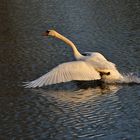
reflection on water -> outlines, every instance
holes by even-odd
[[[139,87],[135,88],[131,87],[126,87],[122,89],[120,87],[111,85],[101,89],[100,87],[94,88],[85,89],[73,91],[65,90],[54,91],[42,89],[25,89],[23,94],[16,95],[12,96],[13,95],[4,96],[0,98],[1,113],[0,117],[1,123],[0,129],[1,137],[5,139],[14,138],[21,139],[19,138],[28,139],[67,139],[99,139],[115,139],[134,138],[133,132],[136,138],[139,138],[139,103],[135,102],[139,96]],[[118,89],[122,92],[117,93]]]
[[[88,0],[72,0],[68,1],[62,0],[32,0],[28,1],[14,0],[16,1],[3,0],[0,5],[0,79],[0,139],[35,139],[39,140],[46,139],[76,139],[80,140],[89,139],[113,140],[124,139],[140,139],[140,132],[139,128],[140,118],[139,108],[140,100],[140,89],[138,85],[128,86],[107,85],[83,89],[72,82],[71,84],[58,85],[49,89],[25,89],[21,87],[21,82],[35,79],[42,75],[55,66],[60,63],[73,60],[72,52],[68,46],[62,42],[52,38],[42,38],[41,33],[51,28],[55,29],[73,41],[81,52],[86,51],[99,51],[118,66],[119,70],[124,73],[135,72],[139,74],[140,69],[139,28],[138,24],[139,20],[139,0],[130,1],[114,0],[110,1]]]
[[[113,94],[117,92],[121,87],[122,86],[114,85],[104,85],[104,87],[98,86],[93,88],[83,89],[71,91],[67,90],[69,91],[64,90],[62,91],[63,90],[58,91],[57,89],[57,91],[51,90],[49,92],[45,90],[41,89],[37,90],[39,89],[32,89],[32,91],[41,93],[41,95],[46,96],[48,97],[46,98],[55,98],[55,100],[60,100],[64,102],[76,102],[74,103],[89,102],[87,101],[91,100],[97,96],[99,96],[103,94]]]

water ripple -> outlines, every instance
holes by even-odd
[[[21,82],[35,79],[61,63],[73,60],[73,56],[69,47],[61,41],[49,38],[42,38],[41,33],[48,29],[55,29],[71,39],[77,46],[80,52],[89,51],[101,52],[106,58],[117,65],[119,70],[123,73],[135,72],[139,73],[140,68],[139,30],[138,22],[139,22],[139,0],[127,1],[120,1],[80,0],[46,0],[48,1],[34,0],[27,1],[17,0],[12,1],[6,0],[2,0],[0,6],[0,13],[1,17],[0,24],[0,91],[0,140],[11,140],[20,139],[26,140],[30,139],[41,140],[60,140],[64,139],[73,140],[84,140],[95,139],[105,140],[140,139],[140,131],[139,127],[140,121],[140,89],[138,85],[126,85],[123,87],[115,85],[111,85],[100,87],[83,87],[83,85],[78,87],[75,83],[59,85],[55,88],[46,89],[26,90],[19,87]],[[128,74],[125,78],[126,81],[135,82],[139,83],[139,78]]]

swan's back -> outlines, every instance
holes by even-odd
[[[97,52],[93,52],[95,53],[91,53],[90,56],[86,57],[85,56],[85,60],[83,60],[91,64],[97,71],[102,70],[111,69],[112,70],[116,69],[116,68],[115,64],[109,61],[101,54]]]
[[[115,64],[109,61],[101,54],[97,52],[93,52],[95,53],[90,53],[90,55],[91,56],[87,57],[86,61],[92,65],[95,69],[97,71],[100,73],[109,73],[107,72],[111,73],[109,74],[110,75],[106,74],[102,76],[102,80],[106,82],[110,82],[115,81],[119,79],[122,79],[122,76],[117,69]]]
[[[97,60],[101,60],[99,61],[103,60],[107,60],[103,55],[97,52],[93,52],[92,54],[91,52],[91,57]]]

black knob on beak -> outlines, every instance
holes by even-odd
[[[50,31],[48,30],[46,32],[48,35]]]
[[[49,36],[48,35],[50,31],[48,30],[41,35],[45,36]]]

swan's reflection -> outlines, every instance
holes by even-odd
[[[103,94],[112,94],[116,93],[119,89],[121,89],[122,86],[118,85],[112,85],[102,84],[93,88],[91,87],[87,88],[86,86],[88,85],[85,85],[86,88],[79,89],[73,90],[54,90],[38,89],[32,89],[32,91],[40,94],[43,96],[44,96],[51,100],[52,99],[53,99],[65,102],[65,101],[68,102],[76,102],[74,103],[81,102],[85,102],[91,99],[93,99]],[[84,86],[82,85],[78,84],[81,86]]]

